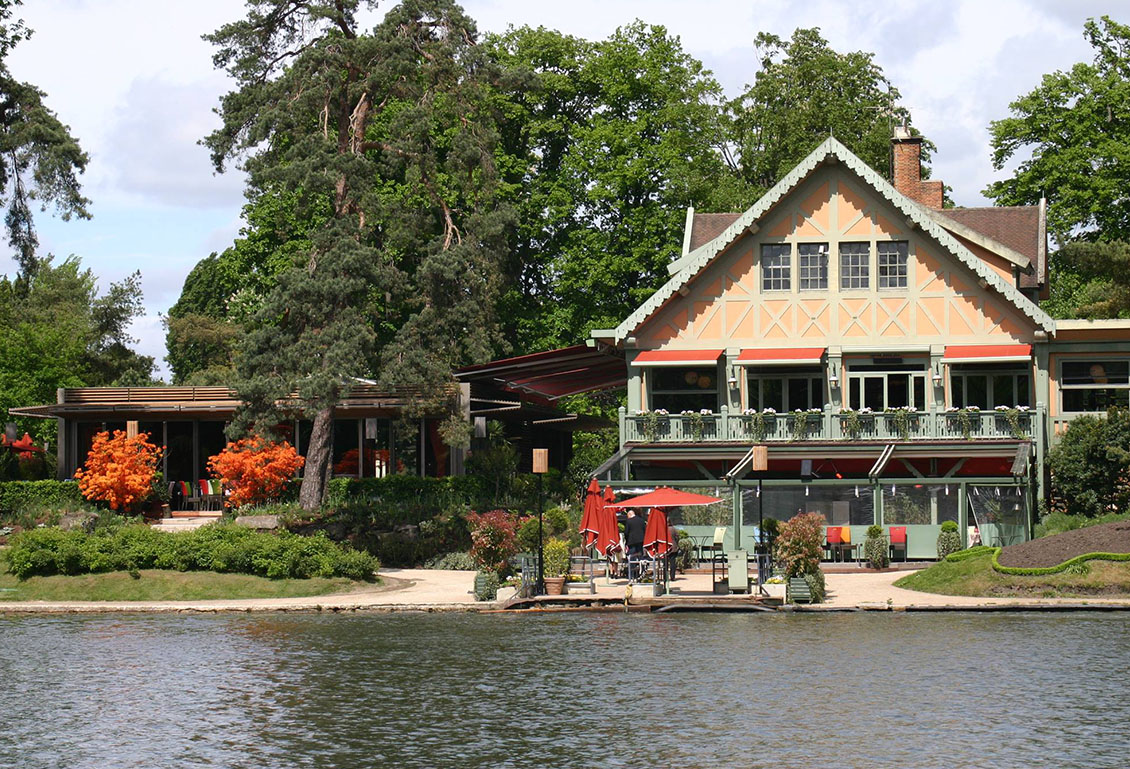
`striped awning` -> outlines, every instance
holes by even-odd
[[[942,362],[947,364],[964,363],[1030,362],[1032,350],[1031,345],[1025,344],[1014,344],[1010,345],[976,345],[958,346],[950,345],[946,346]]]
[[[737,360],[737,364],[745,366],[779,365],[818,365],[822,360],[827,348],[817,347],[815,348],[787,348],[753,349],[742,350]]]

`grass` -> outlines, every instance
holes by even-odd
[[[993,570],[991,564],[991,552],[979,557],[974,557],[954,563],[942,561],[926,569],[901,578],[894,583],[897,587],[937,594],[960,596],[991,597],[1080,598],[1130,597],[1130,563],[1093,561],[1088,563],[1084,573],[1065,573],[1037,576],[1017,576],[1001,574]]]

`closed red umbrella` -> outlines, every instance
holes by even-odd
[[[600,554],[607,556],[619,551],[621,548],[619,528],[615,512],[606,505],[603,505],[599,519],[599,532],[597,538],[597,549]]]
[[[667,516],[661,508],[652,508],[649,514],[645,530],[644,547],[645,552],[652,558],[658,558],[669,552],[674,545],[669,541]]]
[[[604,505],[604,501],[599,484],[594,477],[588,486],[584,504],[583,516],[579,528],[585,548],[593,545],[599,537],[599,523]]]

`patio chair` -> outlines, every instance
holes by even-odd
[[[842,542],[842,529],[838,526],[828,526],[826,529],[826,541],[823,548],[828,552],[828,556],[829,560],[834,560],[837,551]]]
[[[893,562],[896,551],[901,550],[902,554],[902,559],[905,563],[907,559],[908,546],[907,539],[907,530],[904,525],[899,527],[890,527],[889,532],[889,538],[890,558]]]

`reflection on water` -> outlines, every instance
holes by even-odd
[[[175,616],[129,615],[0,618],[0,680],[5,685],[0,767],[580,767],[597,766],[948,767],[1117,766],[1124,760],[1130,614],[892,614],[825,615],[571,615]]]

